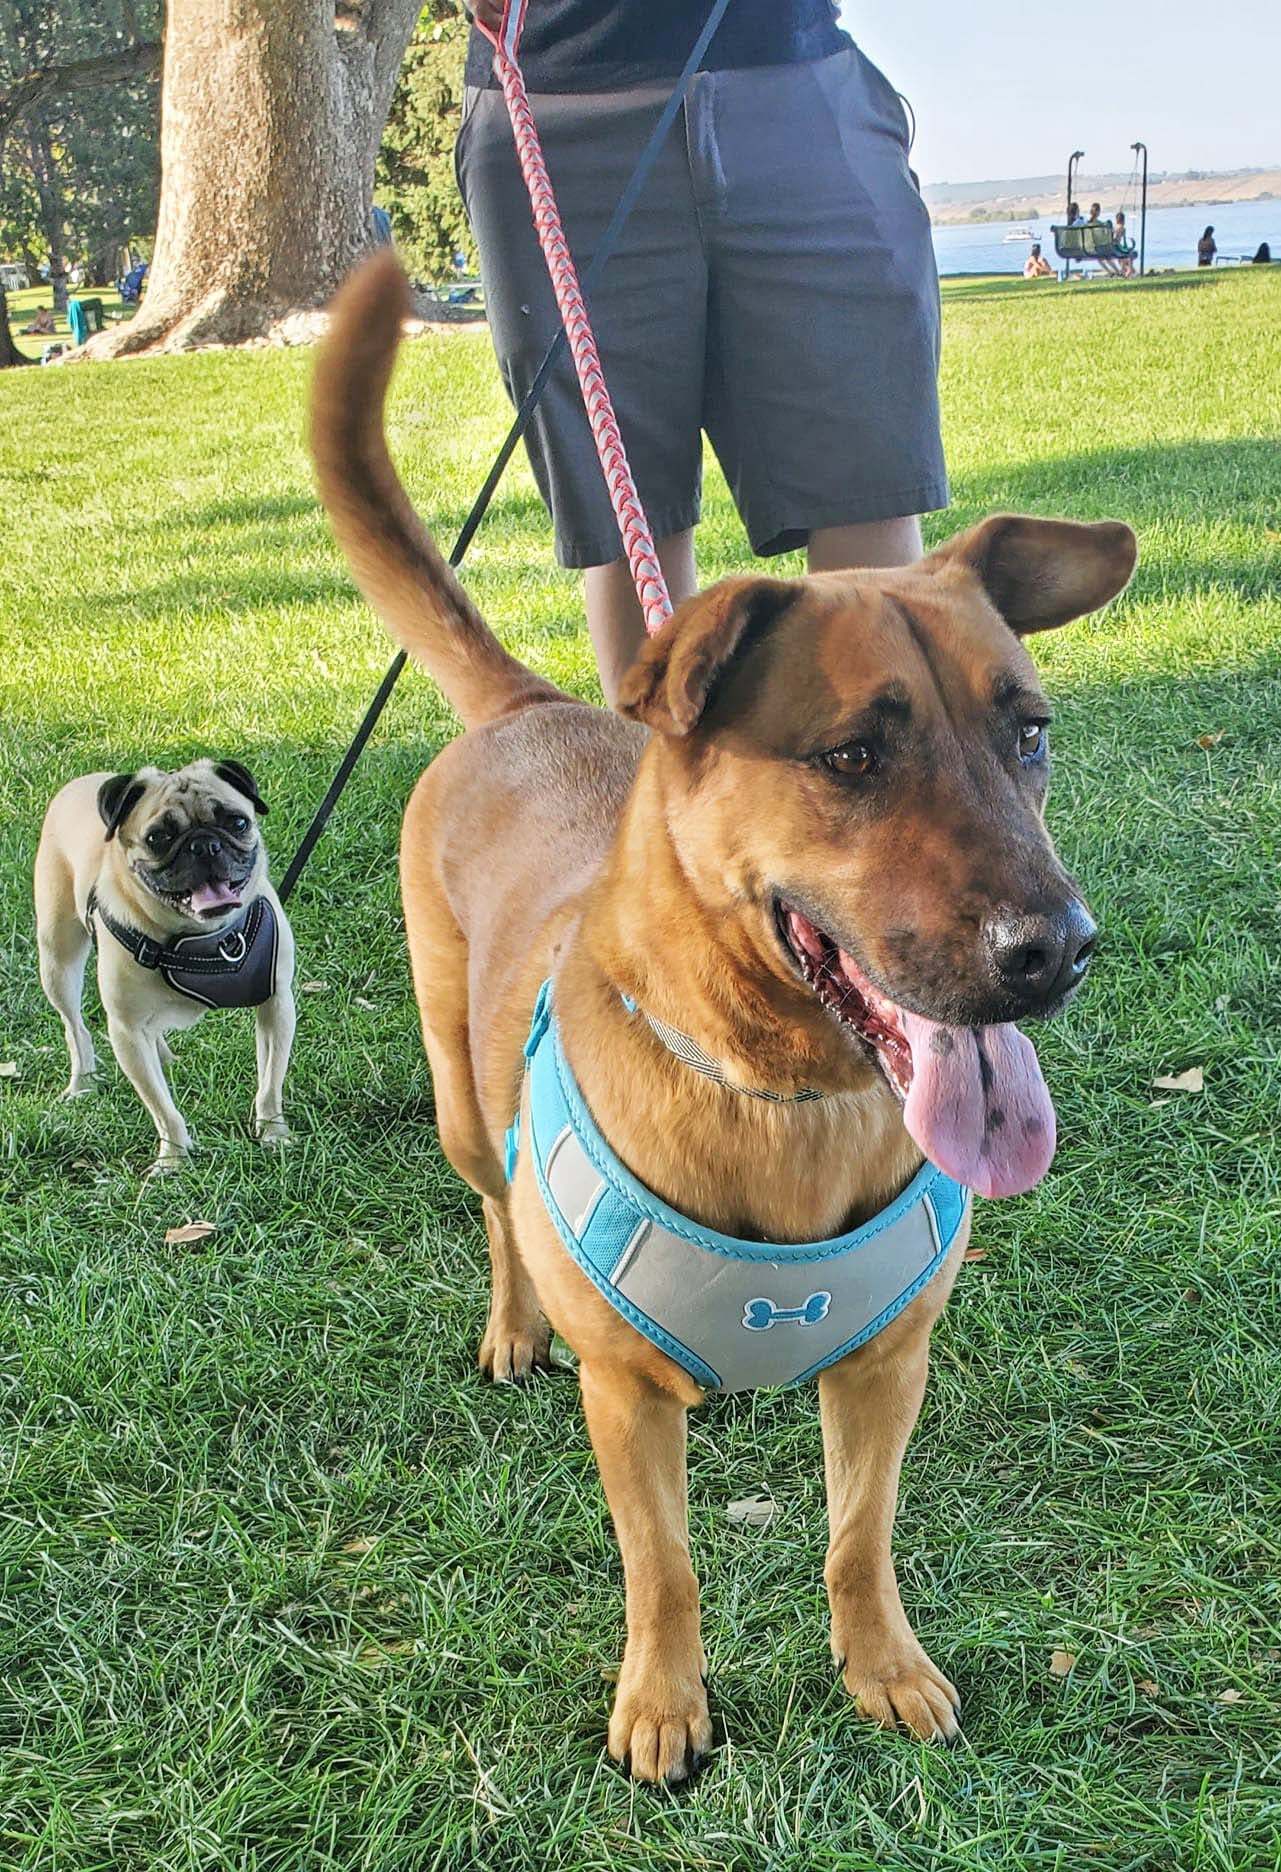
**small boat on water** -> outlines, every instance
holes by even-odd
[[[1040,233],[1035,229],[1024,226],[1010,229],[1003,238],[1003,243],[1022,242],[1038,242],[1041,238]]]

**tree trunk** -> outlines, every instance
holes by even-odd
[[[395,81],[422,0],[369,0],[345,10],[337,25],[331,0],[169,0],[160,109],[162,181],[156,246],[143,304],[133,321],[93,340],[86,350],[98,358],[151,349],[184,349],[204,343],[237,343],[267,334],[291,313],[322,308],[355,262],[373,244],[371,218],[374,164]]]
[[[4,368],[27,365],[36,361],[27,357],[17,346],[12,335],[6,294],[4,288],[0,285],[0,368]]]
[[[49,280],[53,290],[54,314],[65,316],[67,307],[67,267],[65,251],[65,212],[61,178],[52,152],[50,131],[43,114],[39,114],[30,129],[29,139],[32,173],[39,203],[41,223],[48,251]]]

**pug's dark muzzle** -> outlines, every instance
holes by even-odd
[[[254,870],[258,853],[257,840],[246,849],[219,831],[199,827],[184,837],[163,863],[151,865],[136,863],[134,869],[147,888],[173,907],[201,918],[214,918],[240,907],[243,890]]]

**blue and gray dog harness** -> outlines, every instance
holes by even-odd
[[[544,1205],[568,1253],[615,1310],[704,1387],[727,1392],[802,1383],[871,1339],[901,1312],[941,1268],[969,1209],[970,1192],[929,1163],[881,1213],[844,1235],[816,1243],[776,1244],[740,1240],[694,1223],[658,1199],[625,1168],[598,1131],[565,1058],[547,981],[540,991],[525,1052],[528,1147]],[[507,1137],[507,1175],[513,1177],[522,1139],[520,1113]]]

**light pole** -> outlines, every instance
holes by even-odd
[[[1139,139],[1130,146],[1136,154],[1142,151],[1141,209],[1140,214],[1140,253],[1139,276],[1143,277],[1145,270],[1145,245],[1148,172],[1148,153],[1146,144]]]
[[[1068,162],[1067,179],[1067,206],[1065,216],[1065,221],[1071,221],[1071,207],[1073,199],[1074,174],[1075,166],[1083,156],[1085,152],[1079,149],[1072,152]]]

